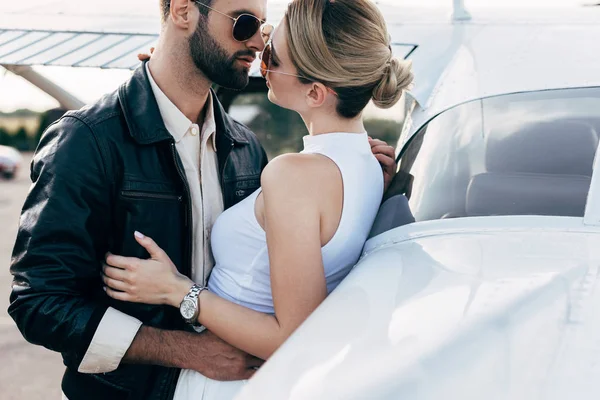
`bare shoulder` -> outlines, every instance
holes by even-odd
[[[324,185],[339,177],[339,173],[337,167],[334,162],[325,156],[314,154],[307,154],[293,153],[279,156],[272,160],[265,168],[261,177],[261,184],[264,190],[270,191],[274,190],[297,193],[301,191],[306,193],[307,190],[317,190]]]

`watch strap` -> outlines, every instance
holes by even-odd
[[[196,321],[199,313],[199,304],[198,299],[200,292],[206,288],[197,284],[194,284],[190,289],[188,293],[182,301],[191,300],[196,306],[196,310],[193,317],[190,319],[185,319],[186,322],[193,325]]]

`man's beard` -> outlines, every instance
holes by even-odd
[[[254,57],[255,53],[249,50],[237,52],[233,56],[229,57],[226,52],[206,30],[201,26],[202,18],[194,33],[189,40],[190,53],[193,61],[196,66],[209,80],[218,85],[229,89],[240,90],[245,88],[249,82],[248,70],[237,65],[237,58],[248,56]]]

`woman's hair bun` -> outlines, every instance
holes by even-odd
[[[375,88],[373,92],[373,102],[378,108],[387,109],[393,107],[400,99],[403,93],[411,87],[414,77],[412,70],[412,62],[401,60],[397,58],[392,58],[385,69],[380,82]]]

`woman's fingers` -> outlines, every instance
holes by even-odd
[[[126,292],[128,288],[128,284],[120,280],[118,280],[111,278],[106,275],[103,275],[102,278],[105,285],[110,288],[119,291]]]
[[[123,269],[130,270],[134,270],[139,263],[140,259],[132,257],[126,257],[115,255],[108,252],[105,259],[107,265]]]
[[[152,54],[153,54],[154,48],[155,47],[151,47],[150,50],[150,54],[146,53],[139,53],[137,56],[140,61],[145,61],[150,59]]]
[[[114,290],[109,287],[105,287],[104,289],[108,296],[117,300],[122,301],[131,301],[131,296],[127,293]]]
[[[156,243],[152,238],[146,236],[141,233],[136,231],[134,234],[134,236],[137,242],[147,250],[153,260],[164,260],[165,258],[169,259],[166,254]]]
[[[110,278],[121,281],[126,281],[128,276],[127,271],[119,268],[113,267],[109,265],[104,264],[103,267],[103,273]]]

